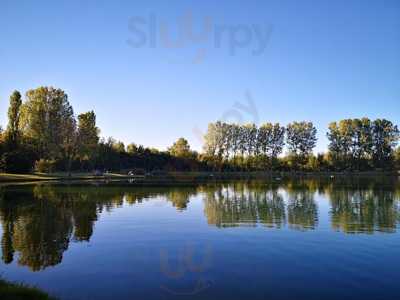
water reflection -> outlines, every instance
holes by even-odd
[[[215,225],[219,227],[232,227],[241,225],[254,226],[256,225],[257,215],[257,199],[254,198],[254,193],[248,189],[248,187],[243,183],[236,183],[231,185],[218,185],[205,187],[202,191],[205,195],[204,200],[204,211],[209,224]]]
[[[18,252],[18,265],[27,266],[33,271],[39,271],[58,264],[62,261],[63,253],[67,250],[71,240],[79,242],[89,241],[93,233],[94,224],[98,219],[99,214],[103,211],[111,212],[113,208],[123,207],[124,201],[131,206],[162,195],[179,210],[185,209],[191,195],[195,195],[196,188],[154,188],[150,189],[140,188],[81,186],[65,186],[38,185],[21,188],[2,188],[0,195],[0,220],[3,228],[2,247],[2,261],[7,264],[13,262],[15,252]]]
[[[251,227],[262,226],[268,228],[280,229],[285,227],[297,230],[317,230],[320,217],[330,218],[332,228],[346,233],[366,233],[383,232],[392,233],[396,231],[400,218],[400,191],[397,179],[367,180],[304,180],[273,182],[262,181],[219,183],[187,187],[153,187],[149,188],[126,186],[65,186],[41,185],[18,187],[0,187],[0,220],[4,231],[1,241],[2,259],[5,264],[9,264],[16,260],[19,265],[28,267],[33,271],[39,271],[60,263],[71,241],[80,242],[89,242],[92,236],[95,223],[103,211],[110,211],[124,205],[134,205],[160,197],[181,212],[185,211],[194,197],[201,198],[204,206],[204,214],[209,225],[221,228],[242,226]],[[322,217],[316,197],[322,201],[329,201],[330,214]]]
[[[315,191],[307,185],[307,182],[299,183],[290,182],[285,184],[267,184],[264,182],[252,182],[250,183],[243,182],[239,183],[222,185],[217,185],[212,188],[208,187],[205,190],[205,214],[210,225],[215,225],[219,227],[254,226],[260,223],[270,228],[282,228],[287,222],[292,229],[301,229],[299,230],[313,229],[318,223],[318,208],[314,198]]]
[[[337,230],[341,230],[347,233],[374,233],[375,231],[386,232],[395,232],[399,218],[399,201],[394,190],[382,189],[370,189],[366,190],[362,189],[336,188],[332,187],[327,190],[331,205],[331,209],[332,227]]]
[[[288,192],[288,222],[291,228],[301,230],[313,229],[317,226],[318,222],[318,208],[316,203],[314,199],[314,194],[312,191],[300,189],[295,189]]]

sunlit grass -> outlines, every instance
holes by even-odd
[[[53,177],[43,174],[16,174],[4,173],[0,173],[0,181],[17,181],[22,180],[20,181],[39,180],[43,180],[50,179]]]
[[[22,174],[0,173],[0,182],[6,183],[7,182],[25,182],[34,181],[57,180],[81,180],[104,179],[116,179],[133,178],[125,174],[113,173],[108,173],[101,176],[96,176],[91,173],[73,172],[70,174],[66,172],[55,172],[53,173],[42,173]],[[135,176],[138,177],[143,177],[141,176]]]

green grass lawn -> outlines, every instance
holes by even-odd
[[[41,174],[16,174],[4,173],[0,173],[0,182],[19,181],[29,181],[42,180],[46,180],[53,179],[53,177],[47,175]]]
[[[116,173],[108,173],[101,176],[95,176],[91,173],[86,173],[74,172],[70,175],[65,172],[55,172],[53,173],[42,173],[22,174],[0,173],[0,183],[23,182],[37,181],[56,180],[82,180],[105,179],[118,179],[131,178],[132,176],[125,175]]]
[[[11,283],[4,280],[0,279],[0,299],[5,300],[54,300],[57,298],[54,298],[36,288],[27,286],[27,285],[15,283]]]

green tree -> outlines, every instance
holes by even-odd
[[[234,137],[234,132],[233,128],[231,124],[223,123],[222,124],[221,128],[223,139],[223,146],[222,144],[223,150],[223,156],[225,160],[226,160],[230,159],[228,158],[233,155]]]
[[[225,146],[226,144],[222,122],[218,121],[218,122],[209,124],[207,132],[204,137],[204,149],[206,160],[211,162],[212,166],[221,169],[225,152]]]
[[[351,124],[352,128],[351,133],[352,131],[352,141],[350,149],[351,149],[351,153],[353,162],[353,168],[359,170],[363,168],[363,162],[365,163],[370,157],[372,153],[372,129],[371,122],[367,117],[362,119],[353,119]]]
[[[215,123],[209,123],[207,132],[204,136],[204,146],[203,146],[205,154],[209,156],[215,156],[217,152],[218,144],[220,137],[218,136],[217,127]]]
[[[125,146],[123,142],[121,141],[117,141],[119,142],[113,142],[112,145],[113,150],[120,154],[125,153]]]
[[[10,103],[8,111],[8,119],[7,134],[6,132],[7,138],[7,142],[10,149],[10,150],[14,150],[17,146],[18,144],[20,134],[19,129],[20,115],[22,102],[21,95],[18,91],[14,91],[10,97]]]
[[[0,168],[6,172],[17,173],[22,173],[30,171],[32,167],[34,159],[34,155],[22,138],[19,124],[20,124],[22,102],[20,93],[18,91],[14,91],[10,97],[10,103],[8,111],[8,123],[6,132],[1,136],[0,158]]]
[[[241,155],[242,159],[243,158],[248,148],[247,139],[247,132],[244,126],[240,126],[239,129],[239,133],[237,138],[238,138],[239,151]]]
[[[76,155],[77,136],[76,123],[72,107],[69,102],[67,94],[60,89],[56,89],[51,87],[42,87],[26,92],[26,100],[21,108],[20,130],[25,140],[32,144],[38,157],[48,160],[56,160],[59,164],[61,169],[70,171],[73,157]]]
[[[285,128],[278,123],[274,124],[270,123],[262,124],[258,130],[257,141],[258,146],[257,147],[262,155],[266,158],[271,166],[276,161],[278,156],[282,153],[285,142],[284,138],[285,136]]]
[[[393,152],[399,137],[399,132],[396,126],[390,121],[383,119],[379,119],[372,122],[367,118],[361,119],[349,119],[341,120],[338,124],[335,122],[331,123],[327,135],[330,142],[329,147],[329,154],[333,165],[337,168],[345,167],[355,170],[359,170],[369,168],[372,161],[375,168],[382,168],[391,167],[393,160]]]
[[[51,87],[42,87],[26,92],[27,101],[22,105],[21,112],[21,129],[24,136],[33,142],[40,157],[47,159],[69,159],[72,154],[73,147],[76,143],[76,124],[72,107],[69,102],[67,94],[60,89],[56,89]]]
[[[96,125],[96,116],[93,111],[89,111],[78,116],[78,131],[77,135],[78,149],[78,155],[82,167],[86,161],[90,164],[90,167],[93,167],[93,162],[96,152],[98,146],[99,138],[99,134],[100,130]]]
[[[4,135],[3,129],[0,125],[0,157],[1,157],[5,150]]]
[[[400,169],[400,147],[398,147],[395,152],[394,159],[395,157],[396,168],[399,169]]]
[[[359,124],[360,132],[360,139],[361,156],[364,160],[368,160],[372,157],[373,139],[373,128],[372,123],[370,119],[365,117],[360,120],[360,126]]]
[[[329,125],[329,132],[326,134],[330,142],[329,147],[329,155],[335,168],[343,169],[350,168],[359,168],[360,164],[360,159],[363,157],[364,151],[362,142],[363,138],[363,127],[361,119],[345,119],[338,122],[334,122]]]
[[[124,143],[118,142],[114,139],[110,137],[106,141],[103,137],[100,141],[98,147],[98,156],[96,160],[96,167],[105,169],[110,170],[120,170],[122,166],[122,156],[126,155]]]
[[[289,150],[289,154],[294,160],[293,164],[295,168],[297,168],[305,165],[307,161],[308,156],[312,153],[312,151],[316,145],[317,137],[316,138],[317,131],[312,122],[304,122],[294,122],[289,124],[286,129],[287,135],[287,142]]]
[[[235,160],[240,148],[240,138],[239,140],[241,130],[239,125],[237,124],[231,124],[230,126],[230,130],[231,136],[230,134],[231,141],[230,143],[232,155],[234,159]]]
[[[173,156],[184,158],[187,158],[191,156],[191,153],[190,146],[187,140],[183,138],[179,138],[168,150],[169,153]]]
[[[391,121],[384,119],[378,119],[373,122],[373,148],[372,146],[374,166],[382,168],[391,167],[393,162],[393,158],[394,150],[397,144],[399,137],[399,132],[398,127],[394,125]]]
[[[341,135],[340,126],[336,123],[338,122],[333,122],[329,124],[328,129],[327,137],[329,141],[328,150],[329,148],[329,155],[328,153],[329,160],[332,166],[339,169],[344,168],[342,164],[347,153],[343,146],[342,133]]]
[[[247,155],[249,157],[253,155],[257,152],[256,145],[257,147],[257,128],[255,124],[247,124],[243,126],[245,136]]]
[[[339,123],[339,132],[341,140],[340,139],[341,144],[340,145],[342,153],[347,164],[347,166],[351,167],[352,149],[354,130],[353,123],[351,119],[344,119],[346,120],[341,120]]]
[[[323,153],[318,153],[317,156],[313,155],[309,155],[308,160],[306,167],[307,170],[315,172],[323,171],[327,169],[328,165],[327,159]]]
[[[138,153],[139,147],[134,143],[130,143],[129,145],[128,143],[127,149],[127,153],[133,155]]]

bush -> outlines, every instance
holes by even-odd
[[[37,161],[36,160],[34,168],[36,172],[43,173],[52,173],[55,169],[56,165],[56,161],[54,160],[49,160],[41,159]]]
[[[32,155],[29,151],[19,150],[14,151],[6,152],[1,156],[0,163],[0,169],[6,172],[11,173],[29,173],[32,169],[34,159]]]
[[[395,161],[396,168],[399,169],[400,169],[400,147],[396,149],[394,157]]]

